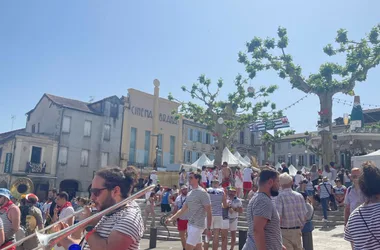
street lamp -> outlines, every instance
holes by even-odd
[[[288,163],[290,166],[291,153],[288,153]]]
[[[160,149],[159,146],[159,138],[161,134],[156,134],[158,135],[152,135],[150,136],[157,137],[156,147],[155,148],[156,152],[156,156],[153,167],[154,170],[157,170],[158,158],[158,154]]]

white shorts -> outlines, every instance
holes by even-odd
[[[187,237],[186,244],[188,244],[195,247],[196,246],[202,243],[202,234],[204,230],[196,227],[192,225],[188,225],[187,232],[188,236]]]
[[[230,220],[228,219],[224,219],[226,220],[223,220],[222,226],[222,230],[237,231],[238,221],[238,219],[234,220],[230,222]]]
[[[223,222],[222,216],[212,216],[211,230],[212,229],[222,229],[222,220]]]

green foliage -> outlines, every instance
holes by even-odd
[[[380,24],[372,28],[369,34],[364,38],[359,41],[349,40],[348,31],[344,29],[338,30],[335,40],[336,46],[329,44],[323,48],[324,53],[330,56],[343,54],[347,60],[342,64],[328,62],[321,65],[318,72],[306,76],[302,75],[301,67],[294,63],[292,57],[284,52],[288,45],[288,38],[287,31],[284,27],[279,27],[277,33],[278,38],[269,38],[263,39],[256,37],[247,43],[247,53],[239,52],[239,56],[238,61],[246,66],[246,70],[250,76],[255,76],[259,71],[271,69],[275,70],[281,78],[289,80],[293,87],[298,89],[306,93],[313,93],[319,95],[326,93],[333,94],[340,92],[350,94],[357,82],[365,81],[367,76],[368,70],[377,66],[380,62]],[[278,49],[280,53],[273,51]]]
[[[182,90],[190,95],[194,101],[185,102],[177,100],[170,92],[168,99],[178,101],[181,105],[178,115],[181,115],[196,122],[206,125],[210,131],[216,133],[215,129],[217,124],[217,119],[221,117],[224,121],[225,131],[222,138],[228,142],[232,141],[233,137],[237,132],[246,127],[249,123],[257,121],[259,119],[264,119],[277,118],[282,116],[282,112],[275,112],[276,105],[270,101],[265,99],[277,89],[277,86],[273,85],[266,87],[260,87],[254,91],[248,92],[248,80],[239,74],[234,80],[235,91],[229,93],[225,100],[221,100],[220,92],[224,83],[222,79],[219,79],[216,84],[212,84],[212,81],[204,75],[201,75],[196,83],[193,83],[191,87],[182,86]],[[260,47],[259,40],[253,43]],[[269,114],[265,110],[271,111]]]
[[[296,140],[291,142],[291,144],[293,147],[299,145],[306,147],[304,148],[311,152],[318,156],[321,156],[322,154],[321,146],[320,142],[318,145],[312,145],[310,142],[310,137],[307,138],[297,139]],[[309,133],[307,132],[305,132],[305,135],[309,135]]]

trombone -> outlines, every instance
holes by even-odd
[[[39,231],[36,231],[36,233],[24,238],[5,248],[2,250],[5,250],[13,246],[16,246],[28,239],[36,235],[41,245],[33,250],[42,249],[50,249],[60,241],[65,238],[69,236],[74,232],[78,230],[79,228],[88,224],[95,219],[97,219],[113,211],[126,205],[132,201],[140,197],[146,193],[154,189],[155,185],[151,185],[134,194],[118,203],[85,219],[72,226],[65,228],[61,231],[50,234],[46,234],[42,233],[46,230],[46,228]],[[71,215],[51,225],[47,228],[51,228],[52,226],[64,221],[65,220],[72,217],[74,215]],[[76,214],[82,211],[81,210],[74,214]]]

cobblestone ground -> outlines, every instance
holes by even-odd
[[[343,226],[338,226],[335,228],[317,229],[313,231],[314,250],[350,250],[351,248],[349,243],[343,239]],[[169,249],[174,250],[182,250],[180,242],[174,241],[158,241],[156,250],[165,250]],[[141,249],[149,249],[149,240],[144,239],[141,243]],[[235,247],[236,250],[239,248]]]

